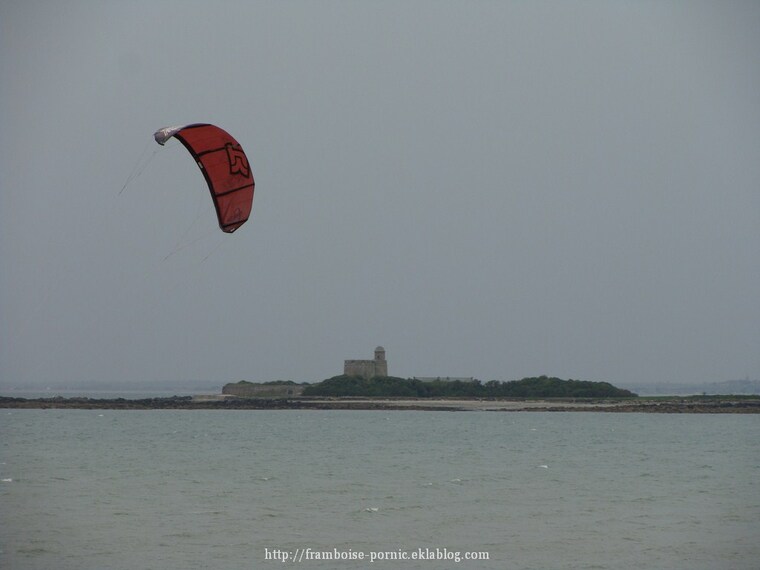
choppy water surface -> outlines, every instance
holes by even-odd
[[[12,569],[246,569],[284,566],[272,555],[302,551],[424,553],[488,552],[489,560],[427,560],[290,562],[304,568],[358,568],[629,569],[757,569],[760,549],[760,416],[650,414],[317,411],[174,411],[0,410],[0,567]]]

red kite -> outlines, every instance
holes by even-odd
[[[251,211],[255,184],[249,161],[240,144],[230,135],[222,129],[213,125],[199,123],[175,127],[168,127],[158,130],[154,135],[156,142],[162,146],[172,137],[178,139],[190,152],[201,170],[207,182],[216,211],[220,228],[227,233],[232,233],[248,220]]]

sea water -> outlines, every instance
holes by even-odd
[[[19,570],[155,569],[354,568],[440,569],[445,568],[512,569],[757,569],[760,565],[760,415],[678,415],[602,413],[359,411],[198,411],[24,410],[0,409],[0,568]]]

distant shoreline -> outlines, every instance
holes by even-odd
[[[107,399],[82,397],[20,398],[2,396],[0,400],[0,408],[11,409],[42,409],[179,410],[378,410],[456,411],[544,412],[598,412],[633,413],[760,413],[760,397],[723,396],[638,398],[624,399],[496,399],[354,398],[349,397],[337,398],[244,398],[213,396],[182,396],[134,399],[116,398]]]

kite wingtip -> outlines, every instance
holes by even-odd
[[[168,140],[178,132],[184,128],[184,126],[176,126],[174,127],[165,127],[158,130],[153,134],[154,138],[157,143],[163,146]]]

